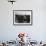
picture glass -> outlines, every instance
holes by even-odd
[[[13,20],[13,24],[32,24],[32,17],[31,19],[32,15],[31,13],[33,12],[30,10],[14,10],[13,15],[14,13]]]

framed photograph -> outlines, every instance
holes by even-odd
[[[13,24],[16,25],[32,25],[32,10],[13,10]]]

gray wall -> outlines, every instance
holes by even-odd
[[[18,33],[21,32],[25,32],[30,34],[32,39],[35,40],[40,41],[41,40],[45,41],[43,40],[46,40],[46,1],[44,0],[17,0],[15,4],[14,2],[14,5],[13,5],[6,0],[0,0],[0,40],[12,40],[10,39],[15,40],[15,38],[16,38]],[[13,23],[13,11],[11,10],[33,10],[33,25],[31,26],[14,26]]]

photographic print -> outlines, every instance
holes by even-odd
[[[23,25],[27,24],[25,25],[32,24],[32,10],[13,10],[13,24],[17,25],[15,24],[19,25],[17,24],[22,25]]]

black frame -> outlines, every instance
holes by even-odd
[[[13,25],[24,25],[22,26],[27,25],[32,25],[33,23],[33,11],[31,10],[13,10]],[[14,12],[17,11],[30,11],[31,13],[31,24],[15,24],[14,21]]]

